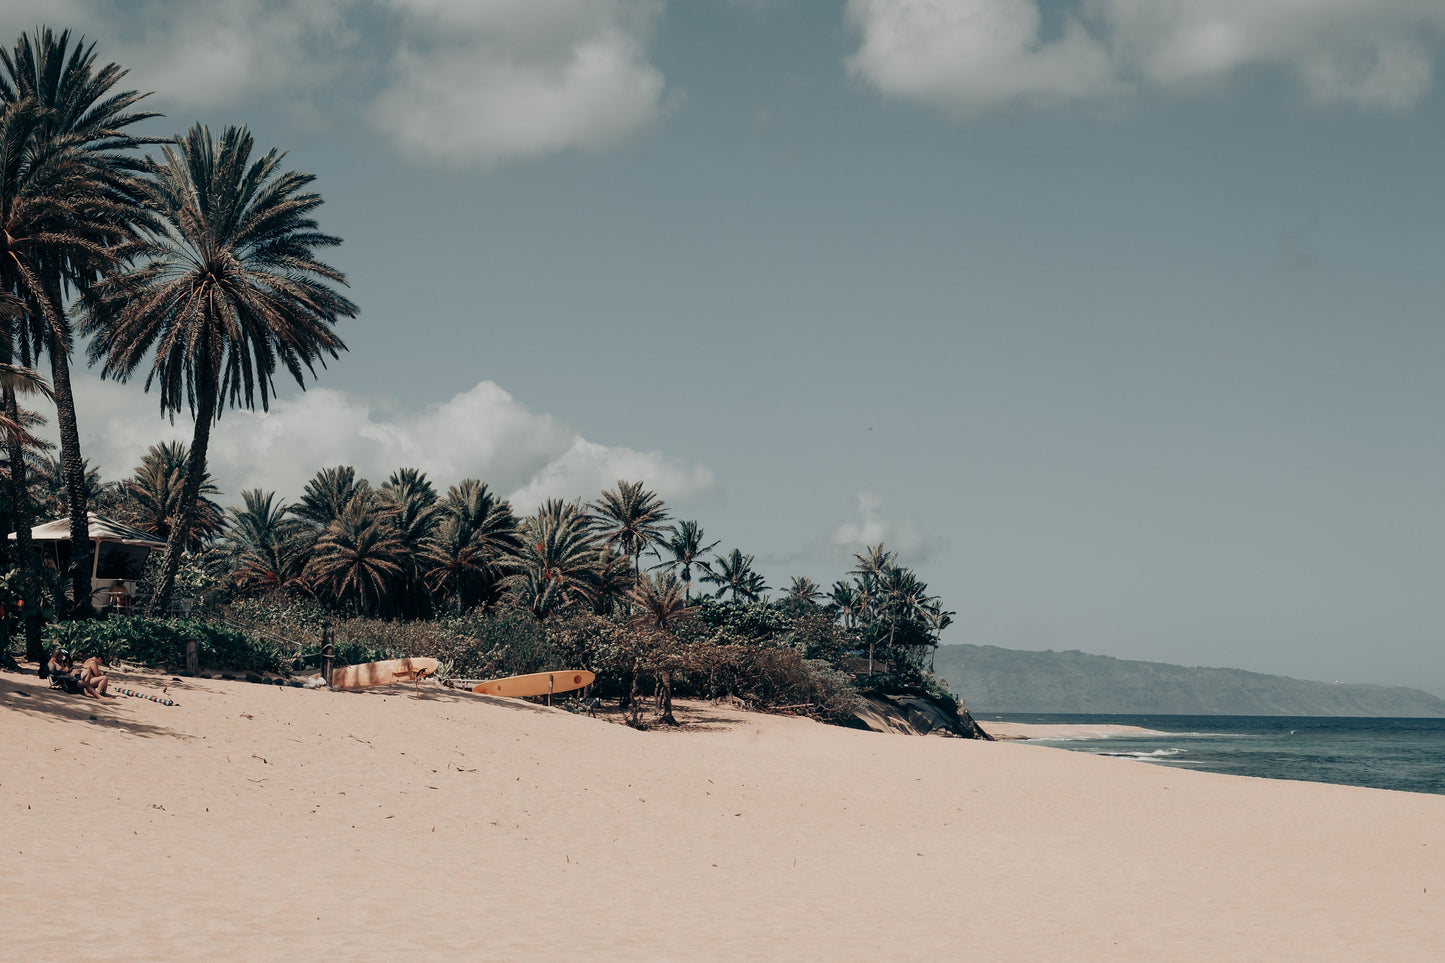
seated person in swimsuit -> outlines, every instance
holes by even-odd
[[[62,676],[71,675],[73,668],[73,664],[68,652],[63,648],[56,648],[49,658],[48,667],[48,675],[53,676]]]
[[[79,682],[87,694],[97,698],[106,697],[109,681],[104,672],[105,659],[101,656],[93,656],[85,661],[82,666],[79,678]]]
[[[73,664],[69,654],[64,648],[57,648],[50,657],[47,664],[47,673],[51,681],[51,689],[61,689],[72,694],[80,694],[84,691],[78,679],[73,673]]]

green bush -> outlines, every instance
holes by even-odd
[[[236,630],[210,624],[198,619],[166,619],[114,616],[109,619],[54,623],[46,627],[45,636],[47,648],[63,646],[77,659],[100,655],[112,662],[119,660],[151,666],[177,666],[183,663],[187,642],[194,639],[198,644],[199,663],[206,668],[224,668],[248,671],[280,671],[284,655],[273,643],[251,637]]]

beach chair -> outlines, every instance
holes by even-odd
[[[61,690],[69,694],[83,694],[83,689],[77,676],[69,674],[50,674],[50,688]]]

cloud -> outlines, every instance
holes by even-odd
[[[883,513],[884,500],[872,492],[863,491],[856,496],[856,516],[837,526],[826,541],[834,556],[842,554],[850,555],[862,552],[868,547],[883,543],[888,549],[897,553],[905,565],[927,560],[938,546],[934,540],[923,535],[912,518],[890,518]]]
[[[1445,31],[1445,7],[1436,0],[1149,0],[1082,0],[1047,22],[1037,0],[849,0],[846,18],[861,37],[860,48],[847,60],[851,72],[883,92],[966,115],[1018,102],[1044,103],[1075,99],[1108,99],[1131,91],[1198,92],[1227,82],[1251,69],[1267,68],[1290,78],[1312,105],[1398,111],[1415,106],[1429,89]]]
[[[171,111],[234,106],[259,97],[284,110],[321,120],[350,101],[405,157],[454,166],[483,166],[534,159],[569,150],[596,151],[616,147],[661,116],[666,82],[646,51],[662,6],[659,0],[150,0],[125,5],[99,0],[11,0],[0,14],[0,38],[15,36],[39,23],[71,27],[98,41],[99,59],[131,68],[126,86],[156,92],[153,108]]]
[[[863,553],[867,548],[881,543],[896,555],[901,564],[912,566],[932,560],[944,546],[943,540],[932,533],[924,533],[913,518],[888,515],[882,496],[864,490],[856,495],[854,513],[825,534],[821,535],[802,548],[788,552],[765,554],[759,559],[765,564],[779,566],[815,565],[836,573],[853,568],[855,555]]]
[[[277,491],[285,500],[295,500],[318,469],[339,464],[354,465],[360,474],[379,484],[398,467],[420,467],[442,489],[466,477],[477,477],[511,498],[518,511],[529,512],[547,497],[591,498],[620,478],[644,481],[667,500],[707,495],[716,488],[716,478],[706,466],[686,464],[663,453],[596,444],[548,414],[533,411],[488,380],[447,400],[418,411],[395,410],[341,391],[319,388],[274,402],[270,412],[227,411],[213,430],[208,466],[226,497],[238,501],[240,489],[258,487]],[[159,416],[154,397],[128,386],[86,377],[74,383],[83,452],[108,481],[129,475],[148,446],[162,440],[191,441],[190,418],[178,418],[174,426]]]
[[[6,42],[41,23],[58,30],[69,27],[96,44],[99,62],[114,62],[130,69],[124,88],[157,92],[155,107],[162,109],[235,106],[256,95],[273,95],[311,88],[335,78],[342,71],[358,38],[349,25],[364,0],[147,0],[139,3],[117,4],[94,0],[19,0],[0,14],[0,36]]]
[[[660,71],[647,59],[646,48],[661,4],[646,0],[388,0],[401,17],[405,39],[390,61],[388,84],[371,105],[369,115],[376,128],[393,139],[399,150],[448,165],[467,166],[531,159],[570,150],[594,151],[612,148],[649,124],[661,114],[665,81]]]
[[[1074,18],[1066,18],[1059,38],[1045,42],[1040,39],[1042,17],[1035,0],[849,0],[846,18],[862,35],[862,47],[847,61],[850,71],[890,95],[924,102],[964,115],[1015,100],[1053,102],[1107,93],[1113,88],[1112,67],[1107,53]]]
[[[1091,6],[1110,38],[1118,62],[1135,71],[1146,82],[1169,88],[1215,83],[1251,66],[1273,67],[1293,76],[1311,102],[1319,105],[1350,104],[1364,108],[1399,110],[1415,105],[1430,86],[1434,59],[1445,33],[1445,7],[1434,0],[1215,0],[1160,4],[1151,0],[1091,0]]]

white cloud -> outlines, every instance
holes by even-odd
[[[1434,60],[1445,32],[1445,7],[1436,0],[1213,0],[1162,4],[1149,0],[1090,0],[1090,7],[1109,36],[1118,62],[1136,71],[1145,81],[1165,86],[1210,84],[1221,81],[1245,67],[1262,66],[1278,68],[1293,76],[1310,100],[1321,105],[1344,103],[1366,108],[1404,109],[1418,102],[1430,85]]]
[[[406,38],[390,61],[388,85],[370,107],[371,120],[403,151],[445,164],[468,166],[534,158],[569,150],[601,150],[613,147],[651,123],[661,113],[665,78],[645,54],[660,4],[644,0],[388,0],[401,15]]]
[[[918,561],[917,556],[925,551],[927,541],[911,518],[888,518],[883,512],[884,500],[874,493],[865,491],[856,495],[856,516],[840,524],[833,532],[828,540],[832,546],[854,553],[862,552],[865,548],[882,543],[889,549],[905,557],[905,562]]]
[[[96,0],[12,0],[0,12],[0,38],[13,37],[39,23],[72,27],[98,42],[99,59],[129,67],[128,87],[157,92],[152,107],[171,111],[234,106],[256,97],[270,97],[283,110],[323,118],[327,92],[350,97],[406,157],[458,166],[487,166],[501,162],[533,159],[568,150],[603,150],[616,146],[652,123],[662,112],[665,81],[646,51],[662,4],[659,0],[148,0],[128,5]]]
[[[341,73],[356,37],[348,24],[364,0],[147,0],[141,3],[118,4],[95,0],[21,0],[0,14],[0,36],[8,44],[21,32],[42,23],[58,30],[68,27],[96,43],[99,62],[117,62],[130,70],[124,88],[157,92],[153,107],[163,109],[234,106],[257,94],[277,94],[323,83]]]
[[[1040,39],[1042,17],[1035,0],[849,0],[846,17],[862,34],[862,46],[848,61],[850,70],[889,95],[918,100],[964,114],[1016,100],[1056,101],[1107,93],[1113,86],[1109,56],[1075,19],[1067,19],[1059,38],[1045,42]]]
[[[1429,88],[1445,31],[1445,4],[1431,0],[1080,0],[1053,25],[1045,23],[1038,0],[850,0],[846,16],[862,38],[859,49],[849,60],[850,70],[885,93],[927,103],[958,113],[971,113],[1012,103],[1111,97],[1130,90],[1197,91],[1224,83],[1253,67],[1279,71],[1298,85],[1308,101],[1319,106],[1350,105],[1365,109],[1405,110],[1417,103]]]
[[[273,402],[271,412],[227,411],[213,430],[208,466],[228,499],[236,501],[242,488],[259,487],[278,491],[285,500],[295,500],[318,469],[339,464],[355,465],[360,475],[380,484],[396,467],[422,468],[441,489],[466,477],[477,477],[512,499],[518,511],[528,512],[547,497],[591,498],[620,478],[644,481],[667,500],[707,494],[716,487],[715,475],[703,465],[685,464],[665,454],[598,445],[546,413],[536,413],[488,380],[446,401],[415,412],[391,410],[341,391],[319,388]],[[74,383],[83,452],[108,481],[129,475],[149,445],[168,438],[190,442],[192,425],[189,417],[178,417],[174,426],[158,414],[154,397],[129,386],[86,377]]]

